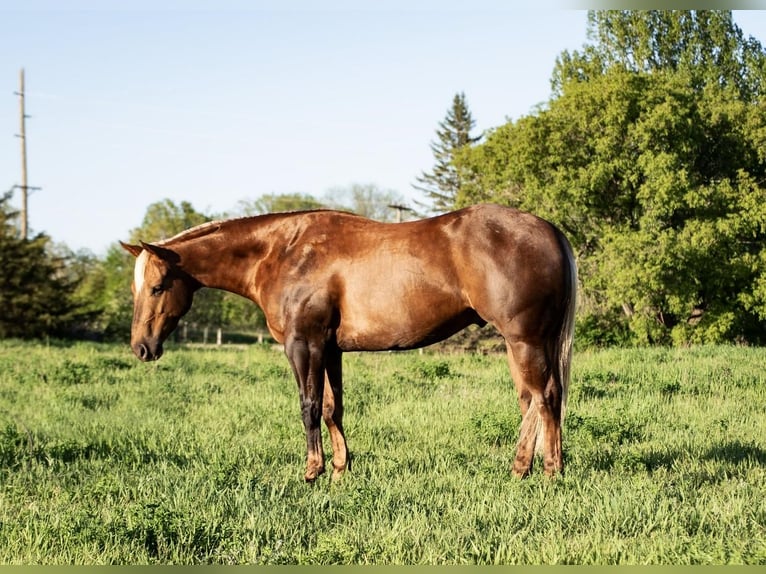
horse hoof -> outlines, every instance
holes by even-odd
[[[517,460],[512,467],[512,472],[513,476],[519,479],[523,479],[530,475],[531,471],[531,465],[525,464],[520,464]]]
[[[311,469],[307,470],[304,476],[305,483],[313,483],[320,475],[324,473],[324,468],[317,469]]]

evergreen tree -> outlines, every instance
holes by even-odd
[[[459,175],[453,163],[453,159],[457,151],[464,147],[476,144],[482,136],[473,137],[470,132],[475,126],[475,122],[467,105],[464,93],[459,93],[454,96],[452,106],[448,111],[445,120],[439,123],[439,128],[437,132],[438,141],[432,142],[430,146],[436,161],[432,173],[424,173],[416,179],[419,185],[413,185],[414,188],[424,192],[427,197],[432,203],[432,211],[439,213],[453,209],[461,187]]]
[[[30,239],[21,239],[15,220],[18,215],[8,207],[9,193],[0,198],[0,296],[0,337],[18,337],[67,336],[74,325],[83,318],[79,308],[72,297],[77,284],[67,275],[65,258],[55,257],[50,254],[50,240],[45,234],[38,234]]]

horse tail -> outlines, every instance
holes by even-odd
[[[577,296],[577,266],[570,243],[560,231],[554,227],[562,255],[562,267],[564,283],[562,315],[558,330],[551,339],[547,351],[553,382],[559,386],[560,402],[560,415],[559,424],[562,424],[565,416],[569,385],[571,376],[571,362],[574,337],[575,315]],[[536,436],[535,443],[535,453],[542,455],[544,448],[543,420],[534,405],[534,398],[533,404],[528,410],[522,422],[522,428],[526,428]]]
[[[561,412],[560,419],[563,423],[565,414],[571,371],[572,350],[574,338],[575,314],[577,299],[577,266],[570,243],[560,231],[558,235],[564,257],[565,294],[564,313],[555,350],[555,358],[553,368],[558,370],[555,378],[559,381],[561,388]]]

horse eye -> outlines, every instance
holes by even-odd
[[[156,296],[162,293],[163,289],[162,285],[158,285],[151,288],[151,296]]]

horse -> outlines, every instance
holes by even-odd
[[[270,214],[204,223],[158,243],[120,244],[136,258],[131,288],[134,304],[130,346],[140,361],[154,361],[163,354],[163,344],[192,304],[194,293],[202,287],[226,290],[248,298],[263,310],[271,336],[283,346],[299,390],[300,406],[306,438],[306,482],[312,482],[325,471],[321,420],[328,429],[332,447],[332,481],[345,474],[350,458],[343,427],[343,393],[342,354],[348,352],[416,349],[446,339],[469,325],[493,324],[505,340],[508,362],[522,416],[512,474],[523,478],[531,472],[535,453],[542,453],[544,473],[551,476],[564,472],[561,429],[570,377],[577,283],[577,268],[570,243],[552,223],[527,212],[492,204],[480,204],[425,219],[396,223],[383,223],[339,210],[317,210]]]

